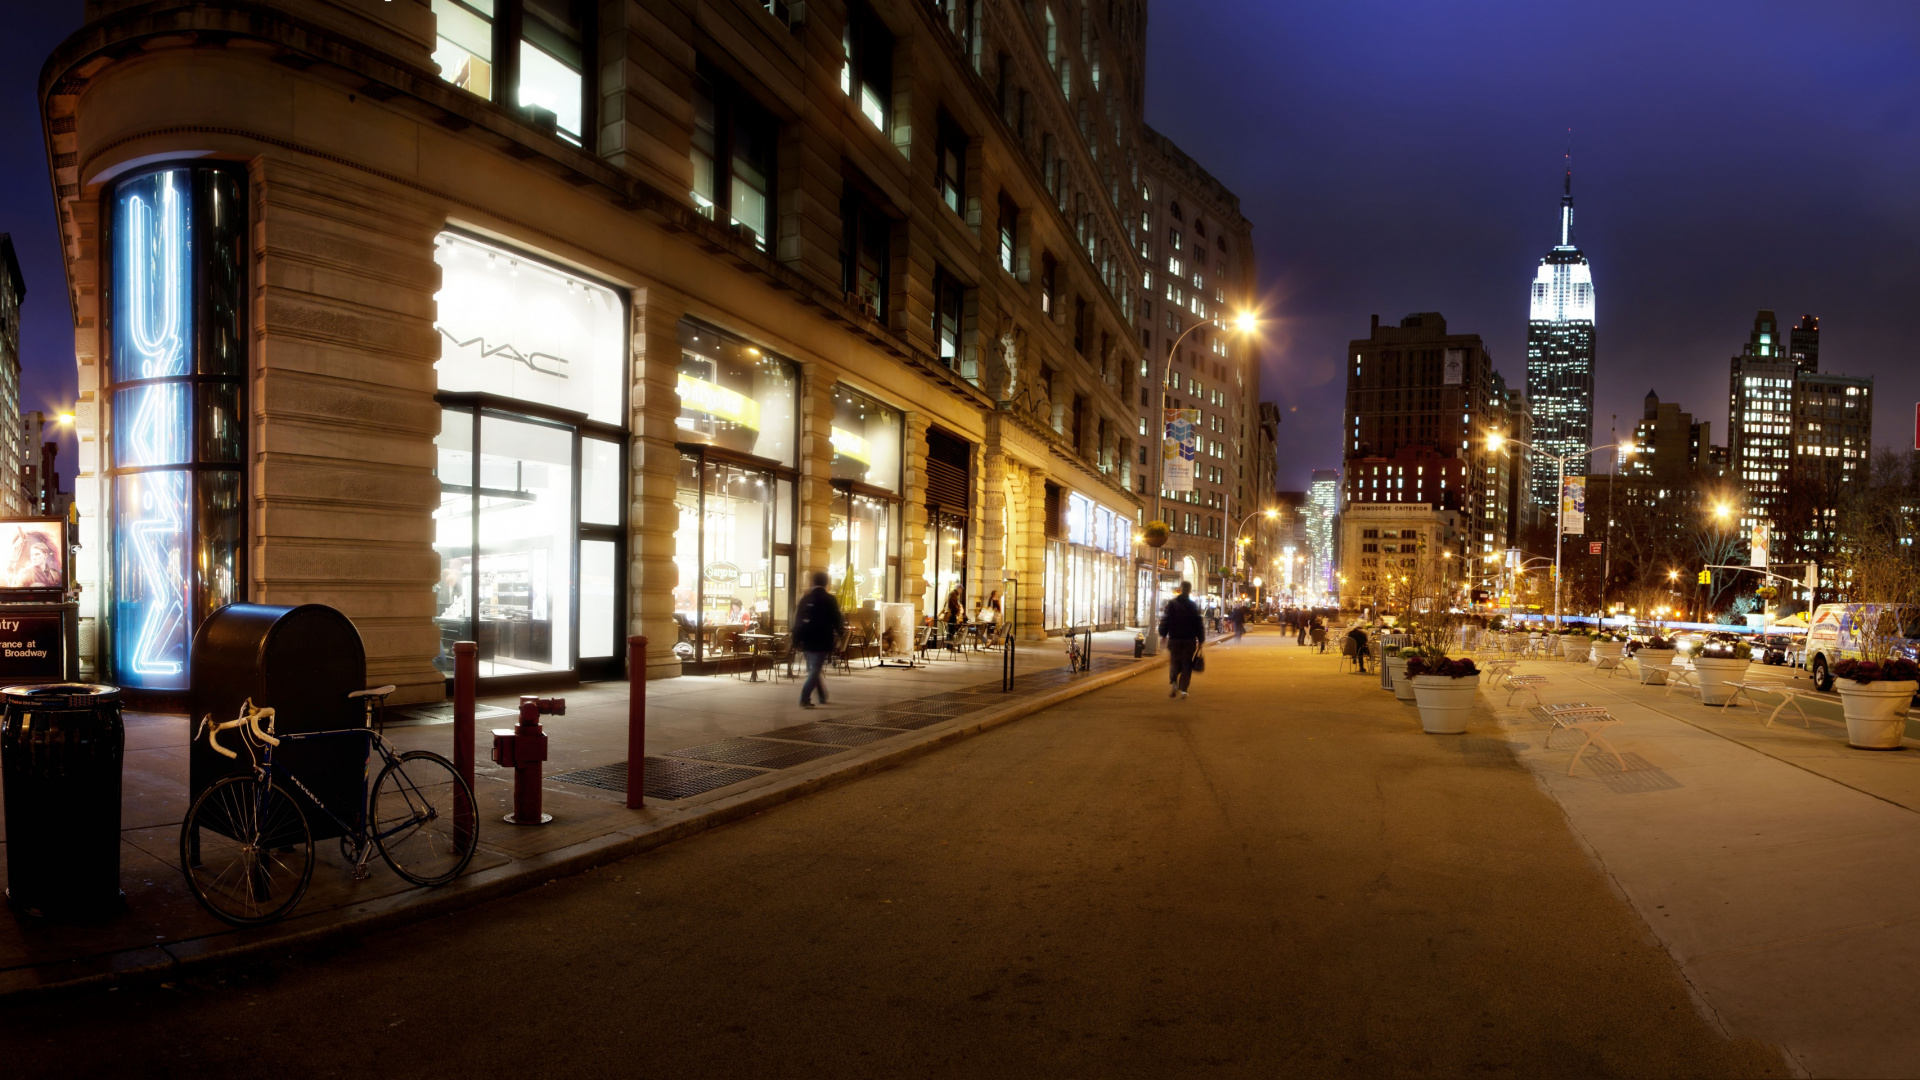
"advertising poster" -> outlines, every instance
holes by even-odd
[[[893,662],[911,665],[915,662],[915,634],[917,623],[913,604],[881,604],[881,658],[883,662]]]
[[[1562,491],[1562,535],[1584,534],[1584,522],[1586,498],[1586,477],[1569,477],[1564,480]]]
[[[1174,492],[1193,491],[1195,476],[1195,463],[1199,429],[1201,422],[1201,411],[1197,409],[1166,409],[1165,413],[1165,433],[1163,441],[1163,455],[1162,488]]]
[[[61,590],[66,586],[62,553],[64,545],[64,522],[54,520],[0,521],[0,590]]]
[[[1466,352],[1462,349],[1447,349],[1444,354],[1443,385],[1455,386],[1462,384]]]

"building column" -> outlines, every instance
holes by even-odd
[[[979,456],[982,461],[980,491],[976,519],[979,523],[979,571],[980,594],[983,598],[994,590],[1001,589],[1007,567],[1006,552],[1006,527],[1008,462],[990,443]]]
[[[628,633],[647,636],[647,678],[670,678],[680,673],[680,662],[673,650],[680,634],[674,616],[674,593],[680,571],[674,560],[679,513],[675,502],[680,453],[675,444],[676,421],[680,411],[676,380],[680,358],[679,325],[688,308],[684,297],[652,284],[632,291],[632,378],[628,524]]]
[[[1045,587],[1045,562],[1046,470],[1038,468],[1016,470],[1025,474],[1024,514],[1015,519],[1015,528],[1018,539],[1016,558],[1021,583],[1019,640],[1038,641],[1045,637],[1043,606]]]
[[[900,546],[901,602],[912,604],[916,614],[927,614],[925,573],[931,554],[927,549],[926,532],[929,517],[926,505],[927,477],[927,432],[930,425],[926,414],[916,411],[905,413],[903,460],[904,486],[901,518],[903,534]],[[937,606],[945,597],[936,597],[932,600]]]
[[[798,458],[800,473],[797,494],[799,518],[795,533],[797,580],[793,593],[796,598],[807,590],[812,573],[829,570],[833,492],[831,481],[833,450],[831,436],[834,413],[833,394],[840,369],[817,362],[800,363],[800,390],[796,404],[800,414],[801,428]]]

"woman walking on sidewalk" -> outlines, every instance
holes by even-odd
[[[1178,596],[1167,602],[1157,632],[1168,640],[1170,659],[1169,669],[1170,697],[1186,698],[1195,660],[1205,634],[1205,623],[1197,607],[1190,597],[1191,582],[1181,581]]]

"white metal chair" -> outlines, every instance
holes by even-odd
[[[1812,723],[1799,702],[1802,691],[1792,688],[1743,682],[1731,683],[1735,688],[1734,692],[1722,706],[1731,708],[1743,694],[1747,696],[1747,703],[1752,706],[1757,714],[1762,705],[1752,696],[1755,691],[1780,695],[1782,699],[1774,708],[1763,726],[1769,727],[1784,709],[1791,704],[1802,720],[1803,726],[1810,729]]]
[[[1547,684],[1547,677],[1540,675],[1516,675],[1510,674],[1505,681],[1509,692],[1507,702],[1508,706],[1512,705],[1514,696],[1519,693],[1528,693],[1532,695],[1536,707],[1543,707],[1539,694],[1539,689]]]
[[[1567,774],[1571,776],[1578,761],[1587,748],[1597,744],[1600,748],[1613,755],[1620,770],[1625,771],[1624,758],[1603,734],[1604,727],[1620,722],[1604,707],[1578,703],[1542,707],[1542,711],[1548,714],[1550,726],[1542,744],[1543,749],[1550,748],[1550,741],[1555,732],[1562,730],[1581,732],[1585,737],[1581,745],[1576,749]]]

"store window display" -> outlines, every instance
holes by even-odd
[[[898,594],[898,556],[903,414],[853,389],[838,385],[833,390],[834,416],[832,427],[834,498],[830,517],[831,541],[828,572],[843,610],[853,611],[891,602]]]

